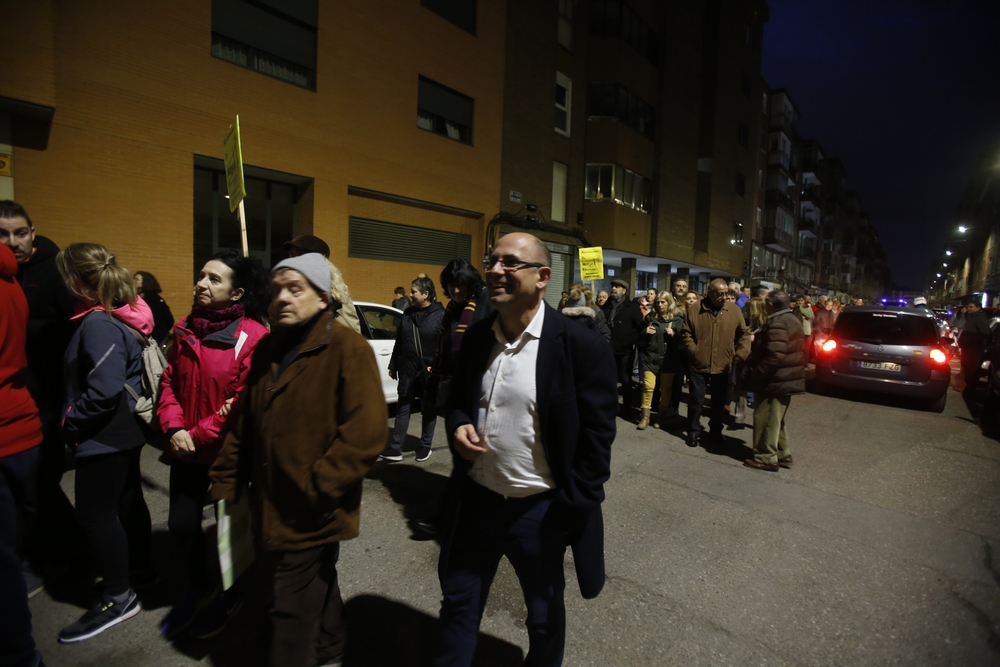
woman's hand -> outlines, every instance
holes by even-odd
[[[656,331],[656,327],[651,321],[647,327],[645,333],[651,335],[655,335]]]
[[[234,398],[230,398],[225,401],[224,405],[220,408],[217,414],[220,416],[224,417],[228,416],[232,409]]]
[[[669,324],[667,328],[665,330],[666,335],[671,336],[673,336],[675,333],[672,327],[672,324]]]
[[[170,445],[176,453],[184,455],[195,453],[195,446],[191,437],[187,430],[179,430],[170,438]]]

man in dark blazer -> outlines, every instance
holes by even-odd
[[[566,545],[572,546],[582,596],[596,598],[604,583],[603,523],[601,509],[603,486],[610,474],[610,448],[616,432],[615,419],[617,411],[616,370],[612,353],[601,335],[557,313],[541,299],[551,275],[549,252],[541,241],[530,234],[514,233],[501,237],[486,264],[487,291],[497,314],[473,325],[464,336],[446,424],[452,447],[461,462],[453,469],[454,485],[461,490],[444,538],[438,571],[443,594],[439,643],[434,666],[470,666],[475,649],[480,620],[499,561],[506,555],[520,580],[528,612],[529,651],[524,665],[553,667],[562,663],[565,640],[564,561]]]

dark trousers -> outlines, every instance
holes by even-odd
[[[38,565],[59,564],[60,560],[66,559],[70,551],[70,543],[83,541],[83,536],[77,524],[74,508],[63,491],[60,483],[65,470],[66,448],[60,432],[60,410],[58,406],[50,409],[41,408],[39,413],[43,430],[43,439],[38,452],[37,491],[37,513],[27,517],[26,554],[29,560]]]
[[[526,603],[529,650],[524,663],[525,667],[550,667],[562,664],[565,639],[564,572],[563,568],[567,537],[565,529],[550,513],[552,493],[546,493],[520,499],[504,497],[466,479],[461,494],[461,501],[453,533],[447,538],[439,559],[439,575],[443,596],[438,649],[432,664],[436,667],[466,667],[471,664],[476,646],[479,627],[489,591],[501,557],[506,556],[517,574]]]
[[[336,566],[339,558],[339,542],[303,551],[273,553],[276,563],[273,585],[273,605],[270,611],[272,627],[272,639],[268,664],[272,667],[309,667],[329,661],[343,653],[346,648],[346,629],[343,622],[343,602],[339,586]]]
[[[613,354],[618,372],[618,382],[623,386],[623,394],[629,385],[631,380],[633,367],[633,356],[631,352],[623,355]]]
[[[416,397],[403,395],[398,398],[392,446],[397,453],[401,453],[403,444],[407,434],[413,403]],[[432,443],[436,424],[436,414],[433,407],[423,400],[421,414],[422,426],[421,447],[429,449]]]
[[[25,582],[22,572],[21,560],[17,551],[17,509],[29,507],[32,502],[34,480],[36,476],[39,458],[39,447],[34,447],[23,452],[0,458],[0,667],[12,667],[30,664],[35,652],[35,644],[32,637],[32,626]]]
[[[679,408],[685,377],[688,371],[686,362],[682,359],[678,363],[678,367],[672,381],[671,405],[675,410]]]
[[[710,390],[712,398],[711,402],[710,431],[714,433],[721,433],[723,426],[723,416],[724,408],[729,402],[730,373],[706,374],[689,371],[690,385],[690,397],[688,406],[689,432],[701,432],[702,428],[700,423],[703,405],[706,394],[706,390]]]
[[[129,590],[129,571],[149,568],[151,556],[151,520],[142,492],[140,476],[140,447],[125,451],[88,457],[77,458],[75,484],[77,519],[96,558],[99,572],[103,578],[102,589],[106,595],[119,595]]]
[[[181,561],[189,578],[189,585],[199,589],[207,589],[212,583],[208,568],[206,552],[206,540],[202,525],[203,510],[209,485],[209,465],[184,462],[173,460],[170,469],[169,492],[170,500],[168,522],[169,531],[176,543]]]

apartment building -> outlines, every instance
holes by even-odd
[[[307,232],[326,239],[357,300],[388,301],[395,285],[407,285],[420,271],[435,276],[452,257],[481,258],[487,220],[496,212],[502,148],[506,2],[374,0],[182,0],[150,6],[122,0],[85,0],[69,3],[39,2],[0,3],[0,25],[7,27],[4,66],[0,68],[0,132],[0,153],[12,155],[11,177],[1,177],[2,196],[16,198],[30,211],[38,232],[63,245],[84,240],[107,244],[126,267],[156,274],[176,314],[185,312],[196,272],[216,249],[240,247],[237,226],[227,204],[222,162],[224,134],[239,114],[246,176],[248,233],[251,254],[268,267],[284,256],[283,242]]]
[[[494,224],[491,235],[526,227],[543,237],[553,252],[554,269],[550,297],[579,278],[575,248],[585,245],[604,247],[607,279],[594,285],[605,289],[611,277],[625,278],[637,293],[650,287],[666,288],[673,279],[683,275],[696,288],[705,286],[711,277],[740,275],[754,218],[760,96],[760,43],[767,5],[755,0],[698,0],[682,3],[664,3],[651,0],[562,0],[547,2],[508,0],[507,32],[500,209],[508,216]]]

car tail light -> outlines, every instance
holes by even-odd
[[[833,339],[829,339],[823,343],[821,347],[822,351],[826,353],[831,353],[836,349],[837,345],[836,341]]]
[[[947,363],[948,359],[947,355],[942,349],[935,348],[930,351],[930,358],[933,363],[938,364],[942,364]]]

